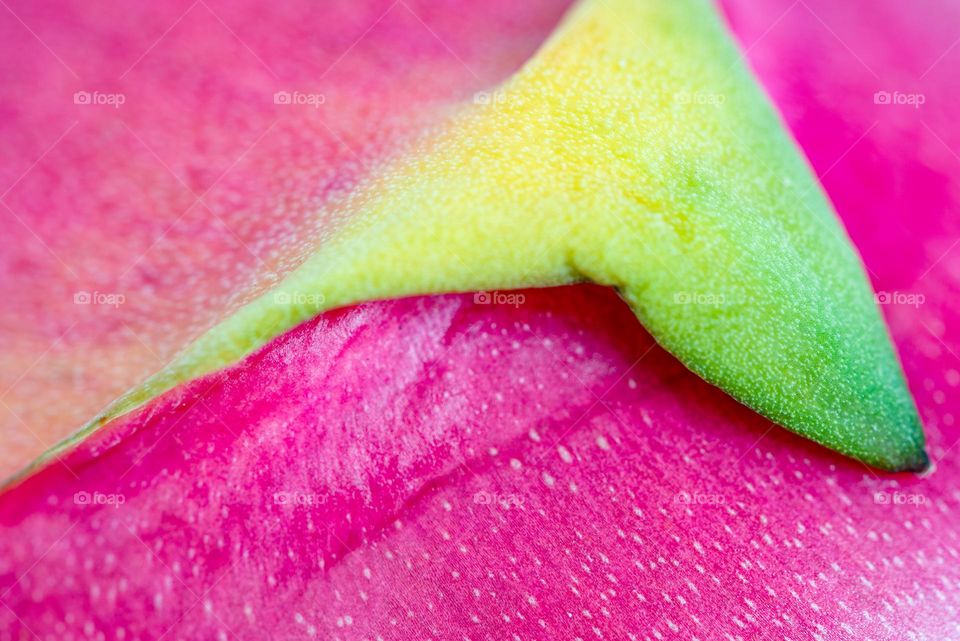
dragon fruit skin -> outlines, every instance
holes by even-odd
[[[882,475],[775,428],[699,380],[656,346],[612,292],[589,286],[524,292],[514,305],[480,305],[469,294],[377,303],[331,313],[291,331],[233,369],[196,381],[126,418],[0,497],[0,637],[170,639],[233,638],[448,639],[521,638],[811,638],[955,638],[958,600],[955,443],[960,336],[956,336],[960,222],[946,214],[957,207],[960,134],[950,116],[954,51],[917,81],[952,43],[947,20],[920,20],[918,8],[879,2],[857,23],[841,3],[726,2],[730,23],[823,181],[869,268],[920,408],[937,468],[931,476]],[[877,91],[924,94],[922,108],[873,102]]]

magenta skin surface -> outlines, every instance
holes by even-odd
[[[376,303],[325,315],[282,336],[238,366],[165,396],[0,497],[0,638],[213,639],[905,639],[956,639],[960,589],[957,455],[960,373],[960,173],[957,68],[960,46],[950,49],[960,11],[948,4],[857,3],[730,0],[724,6],[737,36],[820,176],[864,258],[876,289],[890,295],[884,309],[925,425],[934,472],[926,477],[881,474],[780,430],[706,384],[657,347],[612,292],[587,286],[525,292],[521,306],[477,305],[469,294]],[[920,92],[927,100],[921,108],[873,103],[875,91]]]
[[[19,581],[4,598],[33,630],[125,630],[126,638],[155,638],[169,628],[168,638],[308,638],[457,638],[589,638],[595,627],[611,638],[677,627],[704,638],[777,619],[786,633],[847,624],[882,639],[885,619],[901,630],[909,600],[911,623],[956,603],[949,550],[939,538],[954,518],[934,503],[954,500],[913,475],[873,477],[867,468],[778,430],[686,371],[644,333],[629,310],[609,291],[585,286],[527,292],[521,307],[474,305],[472,296],[451,296],[373,304],[332,314],[300,327],[229,372],[197,382],[120,425],[3,497],[5,558],[19,559]],[[876,504],[876,493],[922,494],[930,505]]]

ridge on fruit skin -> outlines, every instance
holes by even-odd
[[[807,163],[745,65],[711,5],[700,0],[582,0],[538,53],[513,78],[436,127],[407,153],[383,167],[342,205],[349,224],[335,231],[305,263],[274,288],[210,330],[148,381],[128,393],[75,435],[46,454],[47,459],[105,423],[181,383],[232,364],[282,332],[323,311],[365,301],[422,294],[541,287],[587,281],[615,287],[656,340],[698,375],[785,428],[881,469],[919,471],[927,467],[922,426],[859,259]]]

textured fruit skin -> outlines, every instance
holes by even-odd
[[[265,11],[261,0],[176,0],[132,6],[120,0],[104,0],[95,12],[82,0],[7,0],[0,12],[0,175],[0,410],[0,479],[7,479],[169,362],[187,345],[297,267],[344,218],[336,204],[366,176],[466,100],[514,74],[551,33],[566,9],[567,0],[403,0],[325,0],[321,11],[314,0],[288,0]],[[120,92],[127,100],[120,106],[76,104],[74,92]],[[322,106],[276,104],[276,92],[324,95]],[[123,296],[123,304],[74,304],[80,292]]]
[[[701,377],[786,428],[880,469],[922,471],[927,465],[922,426],[860,262],[813,174],[744,64],[712,7],[698,0],[586,0],[576,7],[539,53],[519,73],[494,92],[491,103],[467,108],[356,190],[344,206],[350,221],[283,282],[209,332],[167,368],[98,418],[101,423],[182,382],[232,363],[274,336],[321,311],[358,302],[428,293],[546,286],[587,280],[617,288],[656,340]]]
[[[640,639],[677,627],[677,639],[767,638],[770,627],[788,630],[790,638],[902,640],[909,631],[944,640],[960,604],[960,568],[952,559],[957,528],[957,458],[944,459],[933,476],[872,474],[861,464],[777,428],[693,374],[656,344],[610,289],[581,285],[525,291],[522,305],[476,304],[469,293],[379,302],[327,313],[286,333],[233,368],[197,380],[122,418],[0,498],[0,595],[0,639],[29,627],[42,638],[125,633],[125,638],[238,639],[442,640],[595,638]],[[926,417],[959,411],[955,396],[939,407],[924,390]],[[940,453],[958,437],[955,428],[932,443]],[[943,365],[912,361],[933,377]],[[939,375],[936,391],[951,389]]]
[[[951,0],[854,2],[771,0],[727,0],[730,18],[757,71],[820,174],[879,289],[925,296],[923,305],[890,304],[883,307],[926,425],[936,472],[928,476],[871,474],[860,465],[776,428],[699,380],[656,347],[610,293],[586,286],[528,293],[522,306],[474,305],[470,296],[371,304],[324,316],[285,335],[230,374],[206,379],[116,423],[63,459],[79,479],[58,462],[0,498],[0,638],[50,638],[118,637],[206,639],[302,638],[313,628],[319,638],[384,639],[543,638],[630,638],[766,638],[771,632],[794,639],[955,639],[960,575],[957,555],[960,412],[960,250],[948,251],[960,233],[960,173],[950,147],[960,150],[955,73],[960,47],[954,48],[924,79],[926,110],[874,106],[877,81],[857,55],[893,86],[908,86],[954,43],[960,8]],[[122,507],[76,504],[77,491],[126,494]],[[327,508],[273,500],[283,491],[330,497]],[[504,509],[476,500],[478,493],[521,496],[523,506]],[[695,495],[726,500],[723,505],[679,501]],[[361,515],[330,508],[375,506]],[[922,505],[894,500],[923,497]]]

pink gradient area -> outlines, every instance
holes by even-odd
[[[194,338],[290,271],[340,224],[335,206],[362,178],[444,116],[450,108],[513,73],[553,29],[566,4],[555,0],[468,2],[457,0],[347,0],[264,4],[247,0],[149,2],[11,1],[0,6],[0,280],[0,401],[0,478],[7,477],[87,421],[112,400],[154,372]],[[276,104],[276,93],[285,92],[295,104]],[[77,304],[74,296],[86,293],[88,304]]]
[[[945,634],[940,614],[958,606],[952,485],[938,485],[958,474],[953,460],[943,461],[932,480],[878,474],[777,429],[690,374],[655,344],[611,291],[586,286],[525,292],[521,307],[478,305],[467,295],[373,304],[328,315],[295,330],[231,371],[199,381],[132,418],[3,497],[3,599],[34,632],[123,634],[124,638],[184,638],[477,639],[640,638],[679,633],[705,639],[778,632],[791,639],[847,626],[870,638],[899,638],[904,629]]]
[[[526,292],[519,307],[475,304],[472,296],[445,296],[372,304],[328,314],[294,330],[227,372],[192,383],[122,422],[0,497],[0,637],[143,639],[748,639],[960,639],[957,428],[960,351],[960,191],[960,131],[951,114],[958,99],[956,10],[948,4],[735,1],[724,8],[749,58],[810,158],[866,261],[876,289],[889,295],[883,306],[926,426],[935,471],[927,477],[880,474],[780,430],[696,378],[656,346],[611,291],[586,286]],[[924,93],[923,107],[874,104],[876,91]]]
[[[330,314],[296,329],[232,370],[195,383],[114,428],[1,498],[3,548],[0,576],[9,630],[111,638],[206,638],[455,639],[656,638],[656,634],[703,638],[803,638],[852,630],[866,638],[900,639],[906,629],[948,639],[947,614],[957,609],[955,458],[943,459],[931,479],[878,474],[776,428],[693,376],[654,343],[612,291],[584,286],[525,292],[521,307],[478,305],[467,295],[378,303]]]

